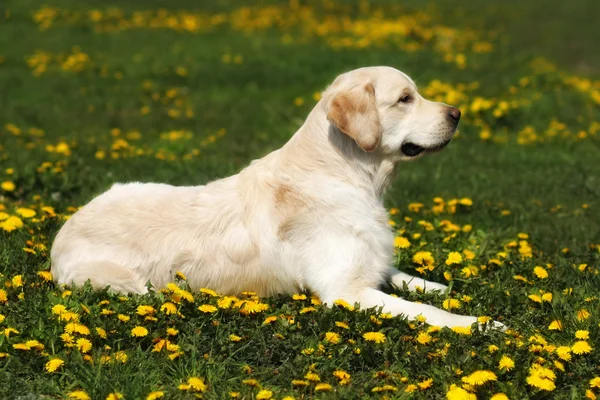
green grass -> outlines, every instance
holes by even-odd
[[[204,398],[229,398],[231,391],[248,398],[381,398],[467,398],[470,392],[482,400],[502,392],[512,399],[575,399],[600,395],[600,383],[589,382],[600,375],[600,308],[598,299],[600,256],[600,86],[596,42],[600,29],[592,20],[599,6],[567,7],[557,0],[540,6],[514,1],[488,3],[485,7],[445,1],[396,5],[392,2],[299,2],[303,8],[273,1],[255,1],[246,20],[240,2],[220,1],[206,6],[182,1],[110,2],[123,13],[111,15],[106,2],[59,0],[49,10],[41,1],[10,1],[0,17],[0,282],[0,398],[63,398],[80,389],[96,400],[118,391],[127,399],[143,398],[158,390],[167,398],[193,397],[202,391],[177,387],[198,376],[208,385]],[[428,279],[452,285],[450,294],[427,295],[386,288],[388,292],[441,307],[447,299],[459,299],[458,313],[492,317],[511,327],[509,333],[474,332],[468,335],[379,315],[375,310],[359,312],[311,305],[311,297],[295,300],[290,296],[249,300],[269,307],[249,315],[243,307],[218,308],[220,298],[194,291],[192,303],[170,292],[124,297],[82,288],[60,289],[37,273],[49,270],[48,248],[65,218],[116,181],[156,181],[174,184],[199,184],[234,173],[287,141],[316,102],[313,97],[341,72],[367,65],[390,65],[409,73],[428,97],[460,106],[464,114],[458,138],[443,152],[401,166],[386,199],[397,232],[412,244],[398,251],[396,266],[417,275],[416,251],[431,251],[435,268],[423,271]],[[200,16],[201,29],[189,31],[167,27],[122,27],[135,11],[162,9]],[[460,379],[480,370],[493,371],[496,380],[472,387]],[[378,15],[391,22],[399,20],[410,29],[391,32],[373,22]],[[91,332],[72,333],[75,346],[70,346],[64,329],[77,328],[64,319],[75,318]],[[531,379],[536,364],[553,371],[556,378]],[[368,342],[362,334],[373,331],[385,333],[385,343]],[[350,28],[365,20],[368,30],[335,30],[345,17]],[[462,264],[445,264],[449,252],[463,252]],[[135,312],[140,304],[154,307],[151,320]],[[44,365],[56,357],[65,363],[51,374]],[[510,371],[498,367],[503,355],[516,363]],[[138,325],[147,328],[148,335],[134,338],[130,331]],[[172,301],[180,314],[166,314],[163,303]],[[453,199],[471,198],[474,204],[452,207]],[[151,351],[167,337],[175,347]],[[351,374],[348,384],[333,374],[337,369]],[[478,98],[489,100],[491,107],[477,111]],[[203,303],[218,307],[215,313],[199,311]],[[308,381],[310,371],[330,387]],[[533,271],[542,266],[549,276],[541,279]],[[169,17],[158,13],[155,20],[164,26]],[[103,12],[96,22],[88,12],[93,9]],[[221,24],[205,22],[221,14]],[[570,358],[555,350],[571,349]],[[408,205],[412,203],[424,203],[419,211]],[[565,125],[549,128],[553,119]],[[549,14],[560,8],[561,19]],[[56,304],[68,311],[61,317]],[[485,42],[486,52],[474,51]],[[534,301],[545,292],[547,301]],[[169,327],[179,332],[168,337]]]

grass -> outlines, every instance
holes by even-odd
[[[187,2],[100,2],[54,1],[52,7],[30,0],[9,3],[0,20],[0,245],[0,398],[124,398],[278,398],[494,398],[571,399],[600,397],[599,309],[600,208],[600,90],[595,49],[599,26],[590,22],[596,5],[566,10],[560,19],[547,15],[560,1],[542,7],[514,1],[488,3],[486,7],[444,1],[395,5],[391,2],[256,2],[249,8],[231,0],[190,6]],[[324,309],[309,293],[258,300],[250,292],[233,299],[188,289],[182,278],[161,293],[124,297],[82,288],[58,288],[50,281],[48,251],[59,226],[79,207],[117,181],[157,181],[175,184],[199,184],[231,174],[287,141],[315,103],[319,92],[339,73],[359,66],[392,65],[414,77],[425,96],[462,107],[464,116],[457,139],[445,151],[402,166],[386,200],[398,241],[396,265],[405,271],[452,285],[445,295],[416,294],[387,287],[388,292],[466,314],[493,317],[512,328],[506,333],[451,331],[342,305]],[[373,341],[369,331],[383,334],[382,342]]]

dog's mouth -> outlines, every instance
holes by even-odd
[[[435,152],[441,150],[449,144],[451,140],[450,139],[437,145],[433,146],[425,147],[409,142],[404,143],[401,147],[401,152],[405,155],[409,157],[414,157],[421,154],[425,152]]]

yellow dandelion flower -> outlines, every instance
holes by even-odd
[[[298,300],[296,301],[305,300],[307,299],[307,296],[304,294],[294,294],[292,297],[293,300]]]
[[[153,391],[147,395],[146,400],[155,400],[164,397],[164,392],[162,391]]]
[[[201,293],[206,294],[213,297],[219,297],[219,295],[213,290],[206,288],[201,288],[200,291]]]
[[[570,347],[566,346],[560,346],[555,349],[555,351],[559,358],[565,361],[570,361],[572,358],[571,353],[572,349]]]
[[[548,327],[549,330],[555,330],[562,331],[563,327],[561,321],[557,320],[553,320]]]
[[[84,391],[82,390],[76,390],[78,391],[74,391],[67,393],[67,395],[68,397],[76,400],[91,400],[90,396]]]
[[[17,275],[13,277],[11,281],[13,286],[16,288],[21,287],[23,286],[23,282],[22,275]]]
[[[303,314],[317,311],[317,309],[313,307],[305,307],[300,310],[300,314]]]
[[[177,308],[175,304],[171,302],[166,302],[161,305],[160,310],[161,311],[168,315],[171,315],[176,313],[177,312]]]
[[[113,392],[108,395],[105,400],[119,400],[124,398],[124,397],[121,393],[117,392]]]
[[[293,386],[297,386],[300,387],[305,386],[309,386],[310,384],[310,382],[306,380],[292,380],[291,382]]]
[[[410,384],[406,386],[404,392],[409,393],[411,393],[417,390],[418,390],[418,386],[414,384]]]
[[[500,359],[498,366],[499,369],[509,371],[514,368],[515,365],[514,360],[509,357],[505,355]]]
[[[335,324],[338,327],[345,329],[350,329],[349,325],[348,324],[344,322],[336,321]]]
[[[56,371],[63,365],[64,365],[64,361],[59,358],[55,358],[50,360],[45,364],[45,370],[50,373],[52,373]]]
[[[463,258],[461,254],[458,252],[450,252],[445,262],[446,265],[459,264],[463,262]]]
[[[154,307],[147,305],[141,305],[137,307],[137,314],[142,316],[151,315],[155,313],[156,311],[154,308]]]
[[[597,376],[593,378],[589,381],[589,386],[592,388],[596,388],[600,389],[600,377]]]
[[[434,264],[435,262],[434,257],[433,257],[431,252],[425,251],[418,251],[413,255],[412,260],[414,263],[425,266],[430,266]]]
[[[206,313],[213,313],[217,311],[217,307],[208,304],[204,304],[198,307],[199,312],[200,311]]]
[[[330,343],[335,344],[339,343],[341,340],[341,339],[340,335],[334,332],[326,332],[325,335],[325,340]]]
[[[573,353],[577,354],[578,355],[587,354],[591,352],[592,348],[587,341],[581,340],[580,341],[576,341],[571,348],[572,348]]]
[[[97,334],[102,338],[105,339],[107,338],[107,334],[105,330],[104,329],[100,327],[96,327],[95,329]]]
[[[244,384],[253,387],[258,387],[260,386],[259,382],[255,379],[246,379],[241,382]]]
[[[320,382],[321,379],[320,378],[318,374],[312,372],[308,372],[305,376],[305,380],[306,379],[311,382]]]
[[[120,321],[124,322],[128,322],[130,319],[130,317],[126,315],[122,314],[118,314],[118,316],[117,316]]]
[[[533,364],[529,370],[529,375],[526,379],[527,384],[531,386],[535,387],[541,390],[549,391],[553,391],[556,387],[554,381],[556,377],[555,373],[551,370],[544,367],[538,364]]]
[[[509,400],[509,398],[506,394],[502,393],[497,393],[491,396],[490,400]]]
[[[363,334],[363,338],[368,341],[371,341],[379,344],[380,343],[384,343],[386,340],[386,335],[380,332],[367,332]]]
[[[577,330],[575,334],[575,337],[578,339],[584,340],[589,339],[589,331],[585,330]]]
[[[420,390],[425,390],[433,386],[433,380],[434,379],[430,378],[417,383],[417,384]]]
[[[265,389],[261,389],[256,395],[256,399],[259,400],[267,400],[272,398],[273,396],[273,392],[269,390]]]
[[[192,377],[188,378],[187,383],[190,389],[201,392],[205,392],[208,388],[208,386],[207,386],[202,378],[195,377]]]
[[[456,309],[460,308],[461,306],[461,304],[459,300],[455,299],[445,299],[443,303],[443,308],[447,310]]]
[[[587,389],[585,393],[585,398],[591,400],[596,400],[597,398],[597,396],[591,390]]]
[[[85,338],[78,338],[75,344],[75,347],[82,353],[86,353],[90,351],[92,347],[92,342]]]
[[[131,329],[131,336],[134,337],[143,337],[147,336],[149,332],[148,331],[145,327],[139,326],[137,326]]]
[[[411,245],[410,241],[407,238],[400,236],[394,238],[394,245],[396,248],[405,249],[410,247]]]
[[[540,279],[544,279],[548,278],[548,274],[547,270],[542,267],[538,266],[537,265],[534,269],[534,274]]]
[[[340,382],[340,385],[344,385],[348,383],[350,381],[351,377],[351,375],[347,372],[343,370],[337,370],[333,372],[333,376],[337,378]]]
[[[229,336],[229,340],[234,342],[238,342],[242,340],[242,338],[234,334],[230,334]]]
[[[395,386],[391,385],[382,385],[384,386],[374,387],[372,390],[372,392],[376,393],[383,392],[394,392],[398,390]]]
[[[588,319],[591,315],[586,309],[582,309],[578,311],[576,316],[578,321],[581,322],[582,322]]]
[[[470,326],[464,327],[457,326],[451,328],[455,333],[463,335],[471,335],[472,333],[471,328]]]
[[[38,271],[37,274],[39,276],[46,282],[49,282],[53,280],[52,275],[50,271]]]
[[[250,301],[245,301],[243,306],[240,310],[240,313],[244,315],[260,313],[265,311],[269,308],[268,304],[266,304],[254,301],[248,300]]]
[[[447,400],[477,400],[477,398],[475,394],[473,394],[462,388],[461,388],[454,384],[453,383],[450,387],[450,388],[446,394]]]
[[[430,343],[432,339],[430,335],[426,332],[421,332],[417,335],[416,340],[417,342],[424,345]]]
[[[315,386],[314,390],[317,392],[324,391],[332,391],[332,387],[330,384],[326,383],[320,383],[316,385]]]
[[[270,316],[264,319],[266,320],[263,321],[263,325],[266,325],[271,323],[277,320],[277,316]]]
[[[31,218],[35,216],[37,212],[29,208],[17,208],[16,211],[17,214],[24,218]]]
[[[354,311],[354,307],[347,302],[341,299],[338,299],[334,301],[334,304],[343,308],[345,308],[350,311]]]
[[[482,385],[489,381],[496,381],[497,377],[492,371],[484,370],[478,370],[465,377],[462,378],[462,381],[470,385],[477,386]]]
[[[1,183],[0,186],[4,191],[11,192],[15,190],[16,189],[16,185],[11,181],[5,181]]]

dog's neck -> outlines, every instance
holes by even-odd
[[[383,156],[380,149],[368,153],[364,151],[349,137],[341,132],[328,121],[322,102],[319,102],[311,112],[305,122],[288,142],[281,149],[281,160],[285,160],[286,169],[294,170],[301,173],[318,174],[324,174],[361,188],[373,194],[382,202],[385,190],[389,187],[397,162]],[[303,157],[299,161],[298,157]]]

